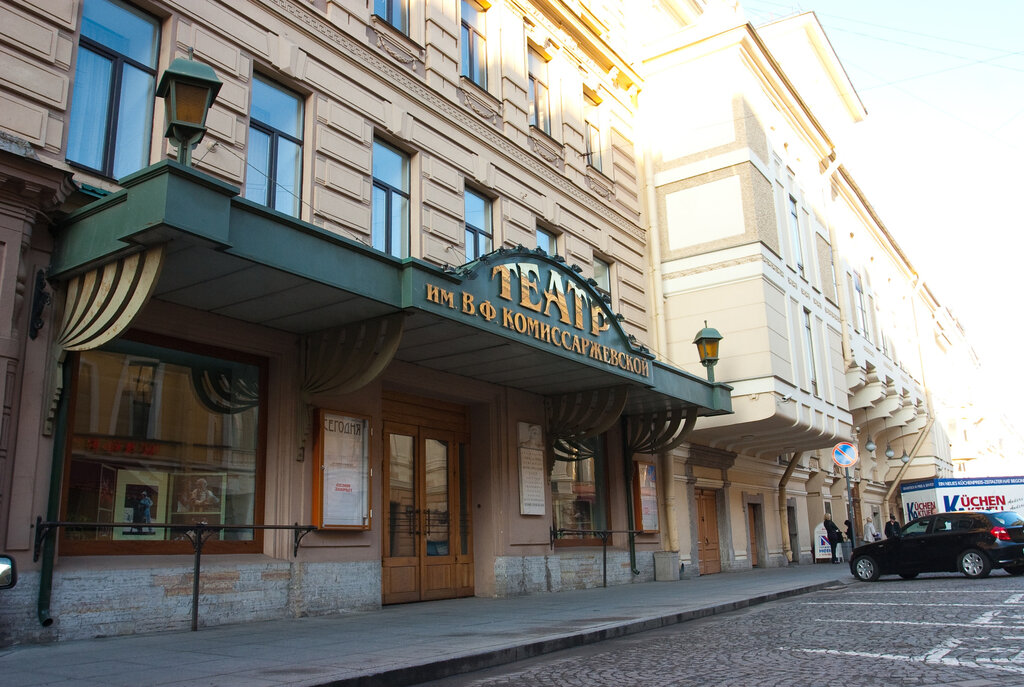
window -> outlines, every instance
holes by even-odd
[[[149,163],[159,35],[157,21],[148,15],[116,0],[85,0],[82,12],[82,23],[70,115],[67,154],[68,161],[116,179],[137,171]]]
[[[528,98],[529,124],[549,135],[551,134],[551,125],[550,102],[548,88],[548,67],[546,59],[535,49],[529,47],[528,54]]]
[[[245,197],[295,217],[299,217],[301,202],[303,113],[303,104],[300,97],[256,75],[253,79],[247,162]]]
[[[611,293],[611,267],[609,263],[599,258],[595,257],[593,261],[594,277],[598,291],[610,297]]]
[[[557,235],[537,227],[536,232],[536,243],[537,247],[543,249],[548,256],[558,255]]]
[[[584,93],[585,144],[585,153],[588,165],[599,172],[603,172],[603,146],[599,124],[600,120],[599,103],[588,94]]]
[[[410,217],[410,162],[408,156],[380,141],[375,141],[373,149],[372,244],[374,248],[397,257],[409,257]]]
[[[804,262],[797,201],[793,196],[789,196],[789,221],[791,233],[791,239],[793,247],[793,256],[799,275],[804,276]]]
[[[556,446],[554,463],[550,479],[553,525],[556,530],[570,530],[559,542],[600,543],[600,538],[593,531],[609,529],[607,486],[607,464],[602,437],[595,437],[581,442],[578,448],[563,451]]]
[[[466,251],[465,259],[467,263],[487,253],[491,252],[493,240],[491,202],[490,200],[466,188],[465,193],[465,229]]]
[[[818,383],[816,371],[812,323],[811,312],[806,307],[803,311],[803,321],[805,337],[805,349],[808,380],[810,389],[815,396],[818,392]]]
[[[484,8],[474,0],[461,0],[461,39],[462,75],[469,79],[479,87],[486,90],[487,86],[487,54],[486,47],[485,14]]]
[[[374,14],[383,19],[399,31],[405,34],[409,34],[409,11],[408,0],[374,0]]]
[[[854,284],[856,295],[856,304],[858,323],[861,331],[866,340],[870,343],[871,339],[866,303],[862,281],[859,273],[854,273]]]
[[[262,469],[261,404],[264,365],[260,359],[199,348],[149,336],[136,336],[79,354],[74,385],[73,415],[70,419],[69,458],[64,478],[61,520],[94,523],[124,523],[120,526],[62,529],[62,553],[162,553],[191,551],[191,546],[182,534],[156,524],[254,525],[263,521],[259,499]],[[212,552],[255,552],[262,546],[252,529],[230,529],[215,532],[205,546]]]

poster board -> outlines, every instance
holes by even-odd
[[[142,470],[122,469],[117,471],[114,499],[114,521],[134,524],[130,527],[114,527],[113,540],[162,540],[166,538],[165,528],[148,527],[147,523],[165,523],[168,495],[166,473]]]
[[[224,522],[226,487],[227,477],[226,473],[207,473],[192,472],[170,474],[169,522],[173,524],[184,524],[188,525],[203,523],[210,525],[235,524]],[[224,531],[220,530],[211,536],[224,540]]]
[[[546,493],[548,486],[545,477],[544,462],[544,447],[541,425],[519,422],[517,428],[519,475],[520,509],[521,515],[544,515],[546,511]]]
[[[318,435],[314,481],[314,522],[319,528],[369,530],[371,525],[371,509],[369,447],[369,421],[367,417],[323,409],[317,409],[317,427]]]
[[[657,487],[657,469],[655,464],[651,462],[638,462],[633,465],[635,471],[633,480],[635,525],[637,529],[647,533],[655,533],[660,532]]]

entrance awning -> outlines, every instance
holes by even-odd
[[[60,226],[48,279],[65,284],[67,302],[57,343],[71,350],[96,347],[124,331],[147,301],[154,299],[307,337],[309,353],[330,367],[332,341],[359,348],[366,361],[351,372],[364,382],[373,361],[382,369],[391,357],[424,367],[518,389],[559,401],[564,408],[571,394],[578,412],[562,413],[567,418],[588,417],[604,390],[620,387],[623,402],[606,413],[645,417],[660,413],[711,415],[731,412],[730,386],[710,382],[659,362],[625,332],[596,287],[558,257],[524,249],[500,250],[465,266],[440,268],[416,259],[399,260],[360,243],[238,197],[239,189],[168,159],[121,180],[124,188],[71,214]]]

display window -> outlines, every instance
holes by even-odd
[[[610,529],[608,512],[607,460],[602,436],[579,442],[578,449],[571,452],[555,451],[555,458],[551,475],[552,513],[554,529],[565,531],[556,542],[561,545],[590,545],[602,543],[598,532]]]
[[[210,553],[261,551],[261,532],[243,526],[262,524],[263,452],[264,437],[262,404],[266,366],[262,359],[138,333],[98,349],[77,353],[69,425],[61,520],[84,525],[62,527],[61,551],[67,554],[191,552],[187,533],[180,527],[200,523],[227,528],[213,532],[203,548]]]

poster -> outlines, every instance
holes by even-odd
[[[159,527],[152,527],[149,523],[166,523],[165,516],[167,505],[167,477],[166,473],[141,470],[122,469],[117,471],[117,475],[114,499],[114,521],[133,524],[132,526],[115,528],[113,539],[118,540],[162,540],[166,538],[166,529]]]
[[[634,482],[635,502],[635,521],[638,529],[647,532],[659,532],[659,524],[656,467],[654,463],[638,462],[636,466],[636,473]]]
[[[547,484],[545,479],[544,460],[544,449],[541,426],[524,422],[518,422],[518,439],[520,502],[520,511],[522,515],[545,515]]]
[[[318,447],[319,471],[318,526],[324,528],[349,528],[368,529],[370,525],[369,459],[368,450],[368,422],[366,418],[320,410],[320,434]]]

